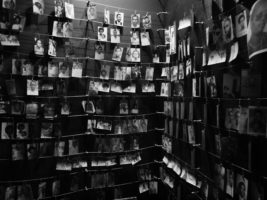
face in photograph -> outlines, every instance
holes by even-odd
[[[124,13],[116,11],[114,15],[114,24],[118,26],[123,26],[124,18]]]
[[[144,16],[143,16],[142,20],[143,28],[146,29],[151,29],[151,15],[146,15]]]
[[[267,18],[267,1],[263,0],[257,0],[253,6],[250,13],[250,18],[248,28],[248,34],[247,38],[248,46],[249,58],[251,58],[256,55],[267,51],[267,30],[266,26]]]
[[[12,160],[23,160],[24,158],[25,147],[24,144],[20,143],[16,144],[12,144]]]
[[[64,1],[62,0],[57,0],[53,1],[55,2],[55,16],[58,17],[63,17],[64,11]]]
[[[134,45],[140,45],[140,42],[139,31],[131,31],[131,44]]]
[[[95,47],[95,59],[99,60],[103,60],[104,58],[104,45],[100,44],[96,44]]]
[[[100,79],[103,79],[108,80],[109,79],[110,71],[110,66],[108,65],[102,65],[101,68],[100,75]]]
[[[12,59],[12,74],[21,74],[22,64],[24,61],[20,59]]]
[[[111,84],[111,91],[114,92],[118,93],[122,93],[122,88],[120,83],[115,83],[117,82]]]
[[[17,138],[20,139],[26,139],[30,136],[28,136],[29,132],[28,134],[29,130],[29,126],[28,123],[18,123],[17,126]]]
[[[58,37],[63,37],[63,22],[58,21],[54,21],[53,26],[53,34],[51,35]]]
[[[59,72],[59,70],[58,63],[54,62],[49,62],[48,65],[48,77],[57,77]]]
[[[22,101],[13,101],[12,104],[11,109],[11,113],[15,115],[20,115],[24,113],[25,105],[26,104]]]
[[[13,123],[9,122],[2,122],[1,127],[1,139],[13,139],[14,137],[14,128]]]
[[[237,38],[241,37],[247,34],[247,18],[246,11],[241,12],[240,14],[236,15],[235,19],[236,25],[236,34]]]
[[[235,193],[234,199],[243,200],[247,200],[248,184],[248,180],[244,177],[238,174],[237,174],[236,178],[236,182]]]
[[[60,157],[64,155],[65,147],[65,141],[59,141],[61,142],[57,142],[55,143],[55,147],[54,151],[55,149],[54,154],[55,156],[59,156]]]
[[[258,135],[263,135],[265,136],[266,131],[266,127],[267,121],[266,116],[267,110],[265,109],[254,107],[250,107],[249,110],[249,134]]]
[[[38,96],[39,94],[39,81],[37,80],[27,80],[27,95]]]
[[[150,41],[149,32],[141,32],[141,42],[142,46],[149,46],[150,45]]]
[[[98,27],[98,40],[101,41],[107,41],[107,27]]]
[[[34,103],[27,103],[26,106],[26,118],[33,118],[33,119],[37,117],[38,111],[38,104],[33,102]]]
[[[111,39],[111,43],[120,43],[120,30],[116,28],[111,28],[110,31]]]
[[[56,55],[56,48],[57,44],[55,40],[51,39],[49,39],[49,40],[48,55],[53,56],[55,57]]]
[[[141,61],[140,54],[140,49],[135,48],[131,48],[131,61],[134,62],[140,62]]]
[[[31,62],[32,61],[26,60],[25,60],[22,65],[22,67],[21,71],[23,76],[28,76],[33,75],[33,66]]]
[[[112,55],[112,60],[119,61],[121,61],[123,51],[123,47],[116,46],[114,49],[113,56]]]
[[[35,40],[34,51],[36,55],[44,55],[44,51],[43,42],[40,38],[35,38]]]
[[[110,11],[106,9],[104,9],[104,24],[110,24]]]
[[[67,2],[65,2],[65,9],[66,17],[70,19],[74,19],[74,5]]]
[[[16,0],[3,0],[2,3],[2,7],[5,8],[14,10],[16,6]]]
[[[41,15],[45,14],[44,13],[44,1],[42,0],[33,0],[33,13]]]
[[[131,28],[140,28],[140,14],[134,14],[132,15],[131,16]]]
[[[82,77],[83,69],[83,63],[82,63],[78,61],[77,62],[73,62],[72,71],[72,77],[82,78],[80,77]]]
[[[66,62],[59,62],[59,77],[62,78],[68,78],[70,75],[70,64]]]
[[[89,4],[88,8],[87,9],[87,16],[88,20],[92,20],[97,19],[97,12],[96,5],[94,4]]]
[[[41,126],[41,138],[51,138],[52,136],[53,128],[53,124],[51,123],[42,123]]]
[[[69,22],[65,22],[63,25],[63,37],[68,37],[66,38],[72,37],[73,29],[73,24]]]
[[[46,182],[41,182],[40,184],[39,182],[38,189],[38,199],[41,199],[46,197],[46,188],[47,190],[46,186]]]
[[[232,20],[231,16],[224,18],[222,22],[223,38],[226,43],[228,43],[233,40],[234,36],[233,33],[233,29]]]
[[[70,113],[70,106],[68,102],[63,102],[61,105],[61,115],[69,115]]]
[[[27,154],[28,160],[32,160],[37,158],[38,156],[38,144],[28,144],[27,147]]]
[[[123,80],[122,67],[118,66],[115,66],[114,71],[114,80]]]

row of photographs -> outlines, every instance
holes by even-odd
[[[218,199],[223,196],[222,193],[224,193],[228,196],[235,199],[241,199],[245,200],[250,199],[264,199],[264,189],[262,184],[258,181],[253,180],[249,181],[247,177],[237,172],[232,169],[224,167],[222,164],[214,163],[213,173],[213,177],[214,183],[207,183],[210,181],[197,178],[196,174],[190,173],[188,168],[182,165],[180,162],[165,156],[163,159],[163,163],[177,175],[182,179],[183,179],[189,184],[196,187],[200,190],[199,194],[201,198],[206,199]],[[172,188],[174,188],[175,180],[176,180],[173,175],[169,175],[167,171],[163,169],[164,173],[171,176],[170,181],[168,185]]]
[[[46,181],[41,180],[35,183],[28,183],[16,185],[0,186],[1,195],[1,199],[5,200],[16,199],[21,199],[23,198],[28,200],[48,198],[54,196],[62,194],[66,191],[75,192],[82,190],[87,187],[90,188],[100,188],[111,187],[115,185],[116,179],[116,173],[112,172],[103,172],[99,173],[92,173],[84,178],[82,173],[73,174],[69,176],[59,177]],[[152,180],[151,182],[152,173],[149,169],[145,168],[140,168],[135,172],[138,180],[142,181],[148,181],[149,186],[154,194],[159,190],[157,189],[158,185],[156,181],[154,184]],[[124,200],[128,199],[128,198],[120,198],[122,194],[121,188],[115,187],[113,193],[115,194],[108,194],[114,196],[114,199],[118,200],[122,199]],[[101,190],[95,192],[100,196]],[[137,199],[135,198],[129,198],[130,200]]]

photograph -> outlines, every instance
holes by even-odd
[[[134,99],[130,100],[130,113],[133,114],[138,114],[139,112],[139,100],[137,99]]]
[[[142,16],[142,25],[144,29],[151,29],[152,22],[151,19],[151,15],[144,15],[146,16]]]
[[[70,76],[70,69],[72,65],[72,63],[65,61],[63,62],[59,62],[59,76],[57,77],[62,78],[69,78]]]
[[[118,61],[121,61],[122,56],[123,52],[123,47],[117,46],[114,48],[113,56],[112,54],[112,60],[116,61],[120,62]]]
[[[224,42],[227,43],[231,42],[234,38],[233,25],[231,16],[227,16],[229,17],[225,17],[222,22],[222,33]]]
[[[8,35],[0,34],[0,41],[2,46],[20,46],[20,41],[18,39],[17,35]]]
[[[196,141],[195,136],[195,132],[194,125],[189,125],[187,126],[188,140],[189,144],[195,144]]]
[[[131,40],[131,45],[140,45],[140,35],[139,37],[140,33],[139,31],[132,30],[131,32],[130,30]]]
[[[108,36],[108,28],[106,27],[99,26],[98,29],[98,41],[100,41],[107,42]]]
[[[170,41],[170,54],[172,55],[176,53],[177,47],[177,43],[176,45],[177,41],[177,37],[176,32],[177,28],[176,27],[176,23],[174,23],[174,25],[169,27]]]
[[[115,66],[114,69],[114,80],[123,80],[123,68],[120,66]]]
[[[54,143],[52,142],[41,142],[40,144],[39,153],[39,157],[42,157],[53,156],[54,152]]]
[[[49,38],[48,54],[49,55],[55,57],[57,54],[56,55],[57,51],[57,44],[55,40]]]
[[[131,48],[131,62],[141,62],[141,53],[140,48]]]
[[[239,111],[238,124],[237,129],[240,134],[246,134],[248,131],[248,124],[249,112],[249,108],[247,107],[240,107],[242,106],[239,107]]]
[[[44,0],[33,0],[33,13],[41,15],[45,14],[44,13],[44,8],[45,10],[44,4]]]
[[[29,80],[28,78],[27,83],[27,95],[32,96],[38,96],[39,94],[39,81],[37,80]]]
[[[240,92],[240,76],[238,74],[234,73],[224,73],[223,76],[223,97],[226,98],[237,98],[239,96]]]
[[[119,26],[123,26],[124,20],[124,13],[117,11],[115,11],[114,16],[114,25]]]
[[[131,70],[131,79],[133,80],[137,80],[141,78],[141,66],[133,66]]]
[[[170,72],[171,78],[171,82],[176,81],[178,78],[178,66],[172,66]]]
[[[170,49],[166,49],[166,57],[165,61],[166,63],[170,63]]]
[[[234,171],[230,169],[227,169],[226,172],[226,193],[232,197],[234,196]]]
[[[69,22],[65,22],[63,25],[63,37],[69,38],[72,37],[73,31],[73,23]]]
[[[71,77],[80,78],[82,77],[83,71],[83,63],[78,61],[73,61],[73,63],[71,73]]]
[[[28,160],[33,160],[38,158],[38,152],[39,144],[35,143],[31,143],[33,144],[27,144],[27,154]]]
[[[134,83],[132,83],[123,88],[123,93],[136,93],[136,84]]]
[[[111,131],[112,129],[112,122],[110,121],[103,121],[99,120],[98,122],[97,120],[97,126],[96,127],[97,129]],[[103,147],[106,148],[108,147]]]
[[[171,44],[170,43],[170,33],[169,29],[165,29],[164,33],[165,39],[165,45]]]
[[[53,123],[52,123],[45,122],[41,123],[41,138],[52,138],[53,130]]]
[[[70,103],[68,102],[62,102],[61,105],[61,115],[69,115],[70,113]]]
[[[58,77],[59,71],[59,67],[57,62],[51,61],[52,62],[48,62],[48,77]]]
[[[104,54],[105,46],[104,45],[100,43],[96,43],[95,46],[95,59],[98,60],[103,60],[104,58]]]
[[[93,20],[97,19],[97,8],[95,4],[89,3],[88,7],[87,8],[87,19],[89,20]]]
[[[262,53],[267,52],[267,37],[266,24],[267,20],[265,16],[267,11],[267,2],[264,0],[257,0],[252,7],[250,12],[250,16],[247,33],[247,38],[248,48],[249,58],[251,59],[252,57]]]
[[[166,82],[165,84],[164,81],[161,85],[160,96],[167,97],[169,97],[171,92],[171,87],[170,83]]]
[[[186,76],[190,75],[192,72],[192,63],[191,59],[187,59],[186,64]]]
[[[25,113],[25,102],[20,100],[13,100],[15,101],[11,101],[11,114],[16,115],[21,115]]]
[[[131,47],[127,47],[125,58],[125,59],[127,62],[131,62]]]
[[[120,106],[119,113],[122,114],[128,114],[129,112],[129,108],[128,101],[125,100],[121,100],[120,102]]]
[[[7,9],[11,9],[14,10],[16,7],[16,0],[2,0],[2,7]]]
[[[59,21],[54,21],[53,24],[53,29],[52,36],[59,37],[63,37],[63,22]]]
[[[140,28],[140,14],[132,14],[131,17],[131,28],[133,29]]]
[[[150,44],[150,39],[149,32],[145,31],[142,31],[140,37],[141,35],[141,46],[149,46]]]
[[[17,200],[22,200],[26,199],[33,200],[33,195],[32,186],[29,184],[25,184],[21,185],[18,185],[17,188]]]
[[[111,91],[117,93],[122,93],[122,88],[121,84],[117,82],[113,82],[111,85]]]
[[[60,194],[61,189],[59,188],[61,188],[61,184],[60,180],[54,180],[52,183],[52,195],[55,196]]]
[[[88,101],[82,101],[82,105],[85,112],[86,113],[91,114],[95,113],[95,109],[94,102],[92,101],[86,100]]]
[[[142,93],[154,93],[155,91],[155,84],[153,83],[143,83],[142,86]]]
[[[16,136],[17,139],[28,139],[29,137],[29,124],[27,123],[17,123]]]
[[[131,80],[131,69],[133,68],[129,67],[121,67],[122,71],[122,80]]]
[[[11,95],[16,95],[17,91],[15,79],[9,79],[11,80],[6,80],[5,83],[6,84],[6,88],[8,95],[13,96]]]
[[[60,17],[60,18],[64,17],[64,12],[65,14],[64,7],[64,0],[56,0],[54,1],[55,7],[55,17]]]
[[[25,145],[22,143],[18,143],[16,144],[12,144],[12,160],[24,160],[25,158]]]
[[[88,92],[89,96],[93,96],[97,94],[98,94],[99,82],[94,81],[90,81],[88,85]]]
[[[247,14],[245,9],[244,11],[243,11],[237,15],[235,16],[236,32],[236,37],[239,38],[244,36],[247,35],[247,27],[248,29],[247,22]]]
[[[7,114],[7,113],[9,109],[9,104],[11,104],[7,101],[0,101],[0,115],[3,114]]]
[[[26,118],[29,119],[36,119],[38,114],[38,103],[32,102],[31,103],[27,103],[26,106],[26,112],[25,110],[26,114]]]
[[[52,119],[56,117],[55,109],[55,105],[52,103],[46,103],[48,104],[44,104],[42,105],[43,109],[43,115],[45,119]]]
[[[47,183],[45,182],[40,182],[38,185],[38,199],[41,199],[46,197],[46,192],[47,194],[46,190],[47,192]]]
[[[12,139],[16,138],[14,136],[14,126],[13,122],[2,122],[1,125],[1,139]]]
[[[34,53],[37,55],[44,55],[44,47],[43,40],[39,39],[41,38],[35,37],[34,40],[35,40],[34,49]]]
[[[54,152],[54,156],[58,157],[62,157],[64,155],[65,151],[65,141],[58,141],[60,142],[55,142]]]
[[[208,64],[206,65],[212,65],[226,62],[226,50],[213,50],[215,51],[211,51],[209,54],[208,59]]]
[[[79,153],[79,140],[77,139],[73,139],[68,141],[69,147],[68,155],[69,154],[70,155],[74,155]]]
[[[153,81],[154,75],[154,67],[146,67],[146,69],[145,80],[152,81]]]
[[[98,91],[100,92],[109,93],[110,91],[110,83],[108,82],[100,82],[98,87]]]
[[[231,51],[229,61],[227,62],[231,62],[236,59],[239,52],[239,47],[238,42],[235,42],[231,47]]]
[[[30,60],[26,60],[22,63],[21,74],[23,76],[33,76],[34,71],[34,67],[31,61]]]
[[[66,18],[73,19],[75,19],[74,12],[74,5],[70,3],[66,2],[65,3],[65,14]]]
[[[24,64],[25,59],[17,59],[13,58],[12,61],[12,74],[17,75],[21,75],[22,65],[23,62]]]
[[[120,30],[117,28],[110,28],[111,43],[120,43]]]
[[[100,75],[100,79],[107,80],[109,80],[110,74],[110,65],[108,65],[102,64],[101,66]]]
[[[216,82],[216,78],[214,75],[206,78],[207,84],[207,90],[208,88],[207,95],[209,97],[217,97],[217,87]]]
[[[241,200],[247,200],[248,192],[248,179],[243,176],[244,175],[236,174],[236,180],[235,184],[236,183],[234,191],[235,191],[234,198],[234,199]]]
[[[106,9],[104,9],[104,24],[106,25],[110,24],[110,10]]]
[[[158,53],[154,53],[153,56],[153,63],[159,63],[160,61],[160,59]]]
[[[15,14],[14,13],[13,19],[13,23],[11,27],[12,30],[22,32],[24,29],[25,24],[26,20],[26,17],[21,15]]]
[[[267,113],[267,108],[265,107],[261,107],[249,106],[249,116],[248,129],[248,133],[249,135],[258,136],[262,136],[266,137]]]
[[[18,186],[7,186],[5,190],[4,200],[14,200],[16,199],[17,187]]]
[[[48,75],[48,66],[46,65],[40,65],[42,64],[38,65],[38,77],[47,77]]]

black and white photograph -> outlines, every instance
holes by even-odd
[[[112,129],[112,122],[110,121],[105,121],[99,120],[98,119],[96,128],[100,130],[102,130],[111,131]]]
[[[36,119],[38,114],[38,103],[34,102],[30,102],[32,103],[27,103],[26,106],[26,112],[25,110],[26,114],[26,118],[29,119]]]
[[[12,74],[17,75],[21,75],[22,65],[23,62],[24,64],[25,59],[12,59]]]
[[[69,22],[65,22],[63,25],[63,37],[69,38],[72,37],[73,31],[73,23]]]
[[[248,107],[241,107],[240,105],[239,111],[238,124],[237,129],[240,134],[246,134],[248,131],[248,125],[249,111]]]
[[[30,60],[26,60],[22,63],[21,74],[23,76],[33,76],[34,71],[34,67],[31,61]]]
[[[61,105],[61,115],[69,115],[70,113],[70,103],[66,101],[64,102],[62,102]]]
[[[211,51],[209,54],[208,60],[208,64],[206,65],[213,65],[226,62],[226,51],[224,50],[213,50],[215,51]]]
[[[131,28],[134,29],[140,28],[140,14],[135,14],[137,13],[131,15]]]
[[[239,47],[238,42],[235,42],[231,47],[231,51],[230,55],[229,62],[231,62],[236,59],[239,52]]]
[[[210,76],[206,78],[207,84],[207,91],[208,91],[207,93],[209,97],[217,97],[217,89],[216,78],[213,74],[213,76]]]
[[[48,62],[48,77],[58,77],[59,71],[59,67],[57,62],[51,61],[53,62]]]
[[[170,73],[171,77],[171,82],[178,80],[178,66],[172,66],[171,69]]]
[[[176,27],[176,23],[173,23],[175,24],[169,27],[170,41],[170,54],[172,55],[176,53],[176,47],[177,49],[176,45],[177,41],[176,29],[177,29]]]
[[[162,82],[161,85],[160,96],[167,97],[169,97],[171,92],[171,84],[167,82]]]
[[[10,96],[15,95],[17,94],[17,90],[16,83],[14,79],[9,79],[11,80],[7,80],[5,81],[6,87],[7,92]]]
[[[170,43],[170,33],[169,29],[165,29],[164,31],[165,45],[171,44]]]
[[[176,96],[183,97],[184,95],[184,82],[182,81],[176,81],[174,82],[173,95]]]
[[[95,113],[95,106],[93,101],[88,101],[90,100],[86,101],[82,101],[82,105],[85,112],[86,113],[92,114]]]
[[[239,96],[240,90],[240,77],[235,73],[224,73],[223,76],[223,97],[226,98],[237,98]]]
[[[65,141],[58,141],[60,142],[55,142],[54,155],[54,156],[58,157],[62,157],[65,153]]]
[[[249,195],[251,199],[259,200],[263,200],[265,195],[263,194],[265,193],[264,190],[264,185],[259,181],[252,181],[250,184],[250,195]]]
[[[244,36],[247,35],[247,30],[248,26],[247,21],[247,14],[245,9],[244,11],[243,11],[237,15],[235,16],[236,32],[236,37],[239,38]]]
[[[232,17],[230,16],[226,17],[225,17],[222,22],[222,33],[224,42],[227,43],[231,42],[234,38],[233,25],[232,21]]]
[[[126,52],[125,59],[127,62],[131,62],[131,47],[127,47]]]
[[[96,43],[95,46],[95,59],[98,60],[103,60],[104,58],[104,54],[105,46],[104,45],[100,43]]]
[[[249,109],[249,117],[248,130],[248,134],[251,135],[258,136],[262,136],[266,137],[267,119],[267,108],[265,107],[260,107],[250,106]]]
[[[123,52],[123,47],[119,46],[116,46],[114,49],[113,55],[112,56],[112,60],[116,61],[120,62],[118,61],[121,61],[122,56]]]
[[[120,43],[120,30],[117,28],[110,28],[110,33],[111,43]]]
[[[226,172],[226,193],[232,197],[234,196],[234,171],[230,169],[227,169]]]
[[[154,67],[146,67],[146,69],[145,80],[152,81],[154,77]]]
[[[74,9],[74,5],[68,2],[65,2],[65,14],[66,18],[73,19],[75,19]]]
[[[41,138],[52,138],[53,134],[52,136],[53,132],[53,123],[46,122],[42,122],[44,123],[41,123]]]
[[[38,185],[38,199],[41,199],[46,197],[47,194],[46,190],[47,192],[47,183],[45,182],[40,182]]]
[[[33,160],[38,158],[38,151],[39,145],[37,143],[33,143],[31,144],[27,144],[27,156],[28,160]]]
[[[16,138],[14,136],[14,126],[13,122],[2,122],[1,125],[1,139],[5,140],[6,139],[12,139]]]
[[[69,147],[69,152],[68,150],[69,155],[74,155],[79,153],[79,140],[77,139],[73,139],[68,141]]]
[[[62,78],[69,78],[70,76],[70,69],[72,65],[72,63],[65,61],[63,62],[59,62],[59,76],[57,77]]]
[[[63,22],[61,21],[54,21],[53,24],[53,29],[52,36],[59,37],[63,37]]]
[[[24,29],[25,24],[26,20],[25,16],[20,15],[16,14],[14,14],[13,19],[13,23],[11,27],[11,29],[15,31],[22,32]]]
[[[4,200],[12,200],[16,199],[16,196],[17,186],[10,186],[6,187],[4,196]]]
[[[140,79],[142,74],[141,73],[141,68],[143,67],[139,66],[135,65],[137,66],[133,66],[131,69],[131,78],[132,80],[136,80]]]
[[[88,85],[88,94],[91,96],[98,94],[99,84],[99,82],[94,81],[90,81]]]
[[[262,53],[267,51],[267,38],[266,23],[267,21],[265,16],[267,11],[267,2],[264,0],[257,0],[252,7],[250,13],[250,17],[248,27],[247,35],[248,51],[250,60],[253,56],[254,56]]]
[[[183,80],[185,76],[184,64],[182,63],[180,63],[179,66],[178,76],[178,80]]]
[[[33,0],[33,13],[41,15],[45,14],[44,13],[45,8],[44,5],[44,0]]]
[[[121,100],[119,106],[120,104],[119,108],[120,106],[119,113],[122,114],[129,114],[129,105],[127,100]]]
[[[130,83],[132,84],[129,84],[125,87],[123,89],[123,93],[136,93],[136,84],[134,83]]]
[[[15,143],[17,144],[12,144],[12,160],[24,160],[25,158],[25,144],[21,143]]]
[[[48,75],[48,67],[49,66],[45,65],[40,64],[39,66],[38,64],[38,77],[47,77]]]
[[[29,184],[25,184],[21,185],[18,185],[17,188],[17,198],[18,200],[25,199],[33,200],[33,195],[32,186]]]
[[[110,23],[110,10],[106,9],[104,9],[104,23],[105,25],[109,25]]]
[[[122,80],[131,80],[131,69],[133,68],[129,67],[121,67],[122,71]]]
[[[65,9],[64,4],[64,0],[56,0],[54,1],[55,5],[55,17],[60,17],[60,18],[64,17],[65,12],[64,7]]]
[[[114,80],[123,80],[123,68],[120,66],[115,66],[114,69]]]
[[[234,193],[235,193],[234,195],[234,199],[243,200],[247,200],[248,194],[248,179],[242,175],[240,174],[236,174],[236,181]]]
[[[156,53],[154,53],[153,58],[153,63],[159,63],[160,61],[159,55]]]
[[[98,41],[106,42],[108,38],[108,28],[107,27],[99,26],[98,29]]]
[[[131,62],[141,62],[141,53],[140,48],[131,48]]]
[[[9,102],[7,101],[0,101],[0,116],[2,113],[2,115],[7,113],[9,109]]]
[[[114,25],[119,26],[123,26],[124,24],[124,13],[117,11],[115,11],[114,16]]]
[[[14,100],[16,101],[11,101],[11,114],[16,115],[21,115],[25,113],[25,102],[21,100]]]
[[[97,8],[95,4],[89,3],[88,7],[87,8],[87,19],[89,20],[93,20],[97,19]]]
[[[142,16],[142,25],[144,29],[151,29],[152,28],[152,24],[151,15],[150,15],[146,14],[148,15]]]
[[[52,183],[52,195],[55,196],[60,194],[61,188],[61,181],[59,180],[54,180]]]
[[[20,46],[20,41],[18,39],[17,35],[8,35],[0,34],[0,41],[2,46]]]
[[[56,117],[56,113],[55,110],[56,112],[55,108],[55,104],[51,103],[46,103],[48,104],[44,104],[42,105],[43,109],[43,115],[45,119],[52,119]]]
[[[133,30],[130,32],[131,36],[131,45],[140,45],[140,35],[139,37],[140,33],[140,32],[136,30]]]
[[[149,32],[145,31],[142,31],[140,35],[141,39],[141,46],[149,46],[150,44],[150,39]]]
[[[34,53],[37,55],[44,55],[44,47],[43,40],[38,37],[35,37],[34,40],[35,41],[34,48]]]
[[[170,49],[166,49],[166,57],[165,61],[166,63],[170,63]]]
[[[57,54],[57,42],[54,40],[49,38],[48,53],[48,55],[55,57]]]
[[[110,74],[110,65],[104,64],[101,65],[100,75],[100,79],[109,80]]]
[[[111,91],[117,93],[122,93],[122,88],[121,84],[117,82],[113,82],[111,85]]]
[[[38,96],[39,94],[39,81],[37,80],[29,80],[28,78],[27,83],[27,95],[32,96]]]
[[[2,7],[8,9],[15,10],[16,6],[16,0],[3,0],[2,3]]]
[[[80,78],[82,77],[83,71],[83,63],[78,61],[74,61],[72,67],[71,73],[71,77]]]

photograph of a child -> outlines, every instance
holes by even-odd
[[[110,76],[110,65],[103,65],[105,64],[101,65],[100,75],[100,79],[108,80]]]
[[[39,94],[39,81],[37,80],[27,80],[27,95],[32,96],[38,96]]]
[[[87,16],[88,20],[92,20],[97,19],[97,8],[95,4],[92,4],[90,2],[87,8]]]
[[[70,70],[72,63],[68,62],[59,62],[59,77],[62,78],[69,78],[70,76]]]
[[[65,12],[66,18],[72,19],[76,18],[74,16],[74,5],[70,3],[66,2],[65,3]]]
[[[123,52],[123,47],[117,46],[114,48],[113,56],[112,54],[112,60],[117,61],[121,61],[122,56]]]
[[[95,59],[98,60],[103,60],[104,58],[104,45],[100,43],[96,43],[95,46]]]
[[[140,48],[131,48],[131,62],[141,62],[141,56],[140,53],[141,55]]]
[[[55,17],[64,17],[65,10],[64,9],[64,1],[62,0],[56,0],[54,1],[55,5]]]
[[[108,38],[108,33],[107,35],[108,31],[108,28],[106,27],[99,26],[98,29],[98,41],[102,41],[106,42]]]
[[[114,25],[119,26],[123,26],[124,20],[124,13],[117,11],[115,11],[114,18]]]
[[[231,16],[227,16],[229,17],[225,17],[222,22],[222,33],[224,42],[227,43],[231,42],[234,38],[233,25]]]
[[[55,40],[49,38],[49,44],[48,51],[48,55],[55,57],[57,54],[56,55],[57,49],[56,51],[57,47],[57,44]]]
[[[120,43],[120,30],[117,28],[110,28],[111,43]]]
[[[53,29],[52,36],[59,37],[63,37],[63,22],[59,21],[54,21],[53,24]]]
[[[142,17],[142,24],[144,29],[151,29],[152,26],[151,15],[146,15]]]
[[[133,29],[140,28],[140,14],[132,14],[131,17],[131,28]]]
[[[34,53],[37,55],[44,55],[44,49],[43,40],[39,39],[41,38],[36,37],[34,38],[35,42],[34,49]]]
[[[150,44],[150,39],[149,32],[145,31],[142,31],[141,34],[141,45],[144,46],[149,46]]]
[[[41,15],[45,14],[44,13],[44,8],[45,10],[44,4],[44,0],[33,0],[33,13]]]
[[[131,45],[140,45],[140,42],[139,31],[135,31],[133,30],[130,32],[131,36]]]
[[[1,139],[14,139],[14,126],[12,122],[2,122],[1,125]]]
[[[16,101],[12,101],[11,104],[11,114],[16,115],[20,115],[24,114],[25,110],[25,102],[20,100],[14,100]]]

